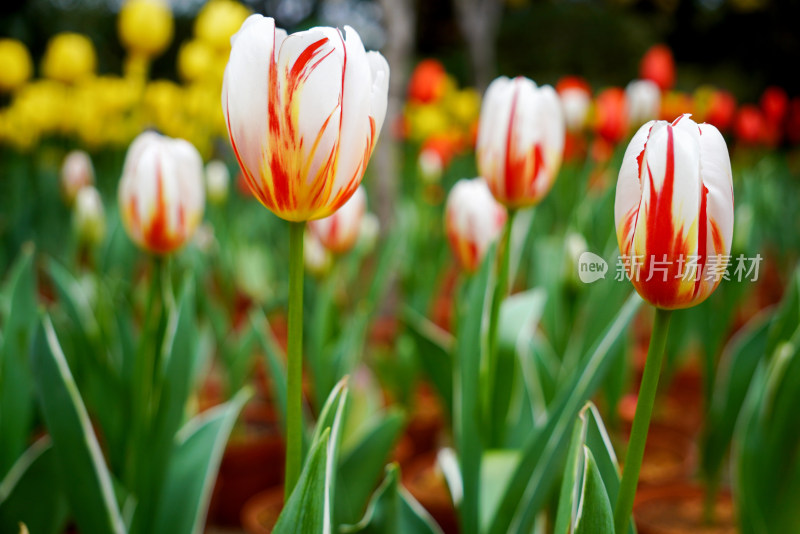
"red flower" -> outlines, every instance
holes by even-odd
[[[675,63],[670,49],[666,45],[660,44],[652,47],[646,52],[642,59],[640,66],[640,78],[654,81],[662,91],[666,91],[672,88],[675,82]]]
[[[625,90],[616,87],[603,90],[596,98],[596,106],[595,127],[597,134],[612,144],[616,144],[623,140],[627,135],[628,131],[628,118]]]
[[[408,97],[409,101],[422,104],[431,103],[438,101],[444,93],[446,85],[446,72],[442,64],[438,61],[434,59],[426,59],[417,64],[410,78],[408,88]]]

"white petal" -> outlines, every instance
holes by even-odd
[[[370,114],[375,121],[376,138],[382,128],[387,110],[388,91],[390,75],[389,65],[384,57],[379,52],[369,51],[367,57],[372,75],[371,108]]]
[[[268,124],[267,109],[270,68],[274,58],[276,31],[274,20],[256,14],[248,17],[232,40],[232,47],[229,60],[225,70],[222,93],[222,106],[227,121],[230,138],[246,171],[252,175],[260,176],[263,163]]]
[[[719,131],[714,126],[702,123],[699,127],[701,133],[699,137],[701,153],[701,159],[700,163],[703,182],[708,191],[707,200],[707,214],[709,222],[709,234],[707,255],[721,254],[725,255],[730,254],[734,221],[734,202],[731,165],[726,143]],[[711,225],[712,220],[716,225],[721,234],[724,250],[715,250]]]
[[[504,186],[502,182],[506,153],[506,143],[509,118],[511,113],[511,103],[515,89],[513,81],[506,77],[499,77],[490,84],[485,93],[481,109],[478,134],[476,146],[478,169],[493,190],[502,191]]]
[[[619,233],[621,229],[622,219],[640,204],[643,189],[640,174],[638,157],[643,152],[652,127],[656,124],[656,121],[650,121],[641,127],[632,138],[627,148],[620,168],[616,190],[615,203],[615,222]],[[624,236],[619,236],[621,244]],[[627,255],[630,251],[620,251]]]

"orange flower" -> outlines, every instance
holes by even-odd
[[[598,135],[611,144],[616,144],[623,140],[628,134],[628,122],[627,100],[625,91],[620,88],[615,87],[606,89],[599,93],[596,99],[595,122],[595,128]]]
[[[652,47],[646,52],[642,59],[640,66],[640,78],[654,81],[662,91],[666,91],[672,88],[675,82],[675,64],[671,50],[666,45],[660,44]]]
[[[410,102],[424,104],[438,102],[444,94],[446,87],[447,75],[443,65],[438,61],[434,59],[427,59],[418,63],[411,75],[408,86],[408,98]]]
[[[289,35],[276,27],[273,19],[252,14],[235,36],[223,83],[222,104],[231,143],[248,185],[260,202],[281,218],[291,221],[304,221],[326,217],[334,212],[350,198],[359,186],[385,117],[387,100],[389,68],[384,58],[376,52],[366,52],[357,33],[349,26],[343,31],[333,28],[320,27]]]

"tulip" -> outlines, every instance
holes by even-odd
[[[763,114],[759,108],[753,105],[745,105],[740,108],[735,117],[734,122],[734,132],[737,139],[744,144],[753,146],[761,144],[766,141],[766,134],[767,122]]]
[[[322,279],[330,271],[333,261],[331,252],[324,246],[313,232],[307,231],[304,237],[304,264],[307,271],[314,276]]]
[[[445,231],[452,250],[462,268],[468,272],[475,272],[480,265],[490,245],[497,240],[503,230],[507,217],[505,208],[495,200],[486,182],[481,178],[459,180],[453,187],[448,196],[445,208]]]
[[[326,217],[342,206],[358,188],[385,117],[387,100],[389,68],[384,58],[377,52],[365,52],[358,34],[348,26],[344,32],[330,28],[314,28],[287,36],[284,31],[276,28],[273,19],[252,14],[233,38],[233,44],[223,83],[222,104],[234,152],[251,189],[263,204],[281,218],[297,222]]]
[[[185,140],[168,138],[152,132],[145,132],[134,140],[127,153],[118,190],[118,197],[123,224],[133,241],[142,247],[156,254],[166,254],[179,248],[189,240],[202,219],[205,200],[202,159],[196,149]]]
[[[120,11],[118,21],[118,32],[123,46],[133,55],[149,58],[157,56],[167,48],[172,39],[174,26],[172,13],[169,4],[163,0],[127,0],[123,5]]]
[[[75,232],[81,242],[93,245],[101,243],[105,235],[105,218],[102,200],[99,193],[95,187],[88,185],[80,189],[76,196],[75,203],[75,209],[73,217],[73,224]]]
[[[230,42],[231,38],[250,14],[250,10],[240,3],[232,0],[212,0],[204,5],[195,19],[194,32],[197,38],[207,43],[216,49],[227,52],[230,48]]]
[[[94,171],[90,157],[86,152],[79,150],[75,150],[68,153],[63,162],[61,170],[61,188],[64,198],[68,205],[72,205],[75,201],[76,197],[81,189],[94,183]]]
[[[651,80],[657,84],[662,91],[667,91],[672,88],[675,82],[675,65],[672,53],[668,47],[662,44],[651,47],[645,54],[642,59],[640,66],[640,77],[643,79]]]
[[[729,130],[733,122],[736,111],[736,99],[729,91],[714,91],[711,96],[705,116],[705,121],[719,129],[722,133]]]
[[[190,40],[181,45],[178,54],[177,62],[178,72],[180,76],[184,81],[191,82],[196,82],[208,80],[212,76],[215,62],[215,55],[213,50],[206,42],[199,40]]]
[[[417,64],[409,79],[408,90],[408,100],[413,103],[426,104],[438,102],[444,94],[447,86],[447,75],[443,65],[438,61],[434,59],[426,59]]]
[[[567,129],[571,132],[581,132],[586,125],[591,105],[591,92],[588,83],[581,78],[573,76],[568,76],[561,79],[556,86],[556,90],[559,96],[564,113]]]
[[[530,79],[519,77],[512,79],[501,77],[492,82],[486,92],[481,113],[476,149],[478,170],[485,179],[491,192],[499,202],[512,209],[532,206],[540,202],[553,185],[562,159],[565,135],[565,125],[563,113],[556,93],[551,86],[538,87]]]
[[[631,126],[637,127],[650,120],[657,118],[659,113],[660,107],[661,93],[657,84],[650,80],[634,80],[628,84],[625,90],[629,124]]]
[[[651,121],[640,128],[629,144],[620,170],[616,192],[615,213],[618,243],[633,285],[643,298],[657,307],[665,309],[685,308],[701,303],[717,288],[730,253],[733,225],[733,193],[730,161],[726,144],[718,130],[713,125],[696,123],[684,114],[671,124],[665,121]]]
[[[657,308],[643,373],[622,476],[614,510],[614,532],[626,532],[629,524],[666,345],[672,310],[697,305],[713,292],[724,275],[731,249],[734,217],[733,187],[730,161],[726,144],[720,132],[713,125],[696,123],[686,114],[672,122],[652,121],[642,126],[632,139],[625,153],[619,175],[616,193],[615,214],[618,243],[631,280],[638,293]]]
[[[353,195],[344,205],[331,215],[322,219],[314,220],[309,222],[309,229],[327,249],[336,254],[341,254],[350,250],[356,242],[360,231],[362,219],[366,210],[366,194],[363,187],[359,187]]]
[[[62,33],[53,37],[48,43],[42,61],[42,73],[47,78],[66,83],[73,83],[90,76],[94,73],[96,66],[96,56],[94,47],[90,39],[83,35],[75,33]]]
[[[206,186],[208,198],[211,203],[216,204],[222,204],[227,198],[230,179],[230,174],[228,168],[225,163],[219,160],[213,160],[207,164],[205,168]]]
[[[26,83],[31,76],[33,70],[31,57],[27,49],[24,44],[16,40],[4,38],[0,40],[0,92],[9,92],[17,89]]]
[[[623,140],[628,134],[628,114],[626,93],[622,89],[613,87],[606,89],[600,92],[596,99],[595,122],[595,130],[600,137],[607,142],[614,145]]]
[[[767,121],[774,124],[781,124],[785,118],[789,107],[789,99],[785,90],[779,87],[771,86],[766,89],[762,95],[760,101],[761,108]]]
[[[427,184],[435,184],[439,182],[443,173],[458,150],[457,141],[450,136],[445,135],[431,136],[421,146],[418,158],[418,166],[422,180]]]

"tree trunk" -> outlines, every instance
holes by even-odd
[[[502,8],[501,0],[454,0],[458,24],[468,48],[474,83],[477,90],[482,93],[495,76],[496,56],[496,42]]]

